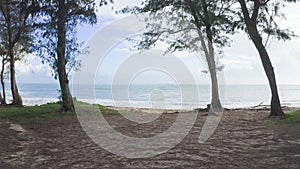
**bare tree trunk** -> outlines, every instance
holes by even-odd
[[[66,71],[66,61],[65,57],[66,47],[66,22],[67,20],[66,16],[67,12],[66,10],[65,1],[64,0],[60,0],[59,2],[58,17],[58,34],[57,55],[58,55],[57,68],[62,97],[62,103],[63,111],[75,111],[74,105],[69,87],[69,83],[68,78]]]
[[[11,21],[10,12],[7,12],[7,22],[8,28],[7,26],[8,34],[8,38],[9,48],[8,52],[10,64],[10,75],[11,85],[11,89],[13,100],[12,105],[21,106],[23,105],[21,97],[19,94],[16,81],[15,68],[15,62],[14,49],[13,51],[14,45],[12,31],[13,31],[11,25]]]
[[[238,0],[241,6],[248,33],[251,39],[259,53],[262,63],[265,72],[268,79],[269,84],[271,91],[272,96],[271,101],[271,109],[270,116],[282,116],[285,114],[282,110],[279,97],[278,92],[275,75],[274,70],[267,51],[262,41],[262,38],[259,33],[257,29],[257,18],[259,11],[260,3],[262,2],[258,1],[254,1],[254,7],[252,15],[252,17],[250,18],[248,9],[245,0]]]
[[[206,59],[208,66],[211,79],[211,92],[212,96],[211,101],[211,108],[216,111],[223,110],[219,97],[219,93],[218,82],[216,72],[216,67],[215,63],[214,52],[212,44],[208,39],[208,45],[206,45],[203,35],[201,31],[202,30],[198,30],[198,34],[200,39],[203,50],[205,54]]]
[[[221,111],[223,108],[220,101],[219,92],[218,82],[216,68],[215,57],[213,47],[211,42],[208,42],[209,50],[210,52],[209,57],[209,61],[207,61],[209,66],[209,70],[211,79],[211,84],[212,96],[211,105],[213,109],[217,111]]]
[[[0,101],[1,105],[5,105],[6,104],[2,102],[4,102],[1,92],[0,93]]]
[[[205,19],[205,23],[204,23],[207,40],[207,46],[206,44],[203,36],[201,32],[201,26],[199,25],[197,26],[199,30],[198,29],[198,34],[200,34],[201,43],[205,53],[206,60],[208,64],[209,72],[210,74],[212,95],[211,106],[212,110],[216,112],[219,112],[223,110],[223,108],[220,101],[219,95],[218,78],[217,80],[216,66],[214,49],[213,44],[213,37],[211,29],[211,25],[210,21],[211,19],[209,15],[207,3],[205,0],[201,0],[201,2],[203,6],[204,15]],[[199,20],[197,18],[198,22],[199,24]]]
[[[10,72],[11,88],[13,100],[12,105],[21,106],[23,105],[21,97],[19,94],[16,81],[15,70],[15,59],[13,51],[13,49],[10,49]]]
[[[268,54],[263,44],[262,39],[258,32],[256,28],[256,26],[252,25],[253,26],[249,25],[250,26],[247,26],[251,39],[258,51],[261,59],[264,70],[268,79],[269,84],[271,91],[272,96],[271,101],[271,111],[270,116],[283,116],[284,114],[284,112],[282,110],[278,92],[275,75],[273,67]]]
[[[1,105],[6,105],[6,94],[5,87],[4,78],[5,64],[5,58],[3,57],[2,63],[1,74],[0,72],[0,77],[2,88],[3,98],[1,95]]]

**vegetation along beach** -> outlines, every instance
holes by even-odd
[[[300,61],[299,37],[300,19],[298,12],[300,6],[298,0],[172,0],[168,1],[150,0],[117,1],[113,0],[7,0],[0,3],[0,168],[7,169],[65,168],[76,169],[109,169],[194,168],[231,169],[250,168],[300,169]]]

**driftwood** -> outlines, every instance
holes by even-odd
[[[209,112],[210,107],[210,103],[209,105],[208,103],[206,108],[195,108],[194,111],[200,113],[201,111],[201,113],[205,112]]]

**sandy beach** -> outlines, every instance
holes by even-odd
[[[165,1],[153,0],[126,1],[106,0],[0,0],[0,157],[0,169],[264,169],[300,169],[300,70],[300,41],[298,37],[300,25],[299,1],[240,0],[236,1],[180,0]]]
[[[300,137],[299,133],[300,129],[300,125],[275,125],[268,119],[269,111],[264,109],[253,110],[247,109],[225,110],[220,124],[214,133],[205,143],[201,144],[198,141],[199,135],[207,114],[199,112],[196,122],[192,129],[182,142],[168,152],[151,158],[131,159],[115,155],[104,150],[96,144],[86,135],[76,117],[65,117],[32,123],[16,124],[6,121],[0,121],[0,168],[75,168],[100,168],[102,169],[137,168],[229,168],[299,168],[300,164]],[[138,136],[149,137],[164,131],[173,123],[176,118],[178,113],[164,113],[154,122],[142,124],[133,123],[125,119],[120,115],[105,115],[105,119],[118,131],[129,136]],[[290,112],[296,109],[289,108],[285,108],[285,112]]]

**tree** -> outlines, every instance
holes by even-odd
[[[288,40],[294,35],[292,31],[281,29],[279,27],[275,21],[275,17],[283,16],[280,12],[280,9],[285,1],[256,0],[249,1],[243,0],[238,0],[240,5],[242,14],[240,15],[244,22],[246,27],[247,33],[248,33],[260,56],[261,61],[268,80],[271,91],[272,96],[271,101],[271,111],[270,116],[283,116],[284,114],[281,107],[276,81],[274,70],[268,53],[266,49],[266,43],[263,42],[262,34],[266,32],[267,36],[266,41],[268,41],[269,37],[272,36],[280,40]],[[288,0],[291,2],[295,2],[297,0]]]
[[[86,50],[82,49],[82,43],[77,43],[76,32],[76,26],[79,24],[94,24],[98,21],[95,13],[96,7],[95,0],[43,0],[41,3],[41,9],[40,18],[37,22],[39,29],[35,32],[38,36],[37,51],[38,55],[43,59],[43,63],[48,63],[52,69],[52,72],[55,78],[59,80],[61,92],[63,111],[74,111],[74,105],[69,87],[68,71],[69,72],[74,69],[78,69],[80,65],[80,62],[77,57],[80,54],[86,52]],[[106,5],[108,1],[101,0],[99,5]]]
[[[6,97],[5,84],[4,79],[5,69],[8,62],[7,56],[4,52],[3,54],[1,49],[0,55],[2,60],[1,61],[2,65],[1,63],[0,79],[2,88],[2,95],[0,91],[0,101],[1,105],[5,105],[7,104],[6,101]],[[3,98],[2,96],[3,93]]]
[[[22,99],[19,93],[16,81],[15,65],[16,57],[16,49],[15,47],[18,43],[24,47],[24,50],[30,50],[31,36],[32,29],[30,23],[31,23],[30,16],[35,12],[33,12],[36,6],[35,1],[31,0],[8,0],[4,1],[0,1],[0,6],[1,14],[0,25],[3,34],[5,31],[5,35],[4,39],[8,41],[6,47],[9,63],[10,63],[10,78],[11,90],[13,99],[12,104],[18,106],[22,106]]]
[[[147,0],[142,3],[143,7],[124,8],[122,12],[127,12],[147,14],[149,13],[149,17],[146,18],[148,31],[142,34],[142,40],[138,42],[138,49],[142,50],[151,48],[161,41],[170,44],[166,52],[172,52],[186,50],[193,52],[203,51],[208,67],[210,73],[212,93],[211,108],[216,109],[223,109],[219,98],[217,70],[221,68],[217,65],[215,58],[216,53],[215,48],[219,48],[220,53],[223,46],[229,45],[229,39],[226,35],[234,32],[229,28],[232,24],[232,15],[228,15],[234,11],[230,11],[230,6],[233,4],[229,2],[223,2],[215,0],[175,0],[171,1]]]
[[[6,54],[4,49],[3,48],[2,43],[0,46],[0,55],[2,60],[1,61],[2,64],[1,65],[0,79],[2,88],[3,98],[1,92],[0,93],[0,101],[1,105],[5,105],[7,104],[6,101],[6,94],[5,90],[4,75],[5,67],[7,63],[7,54]]]

